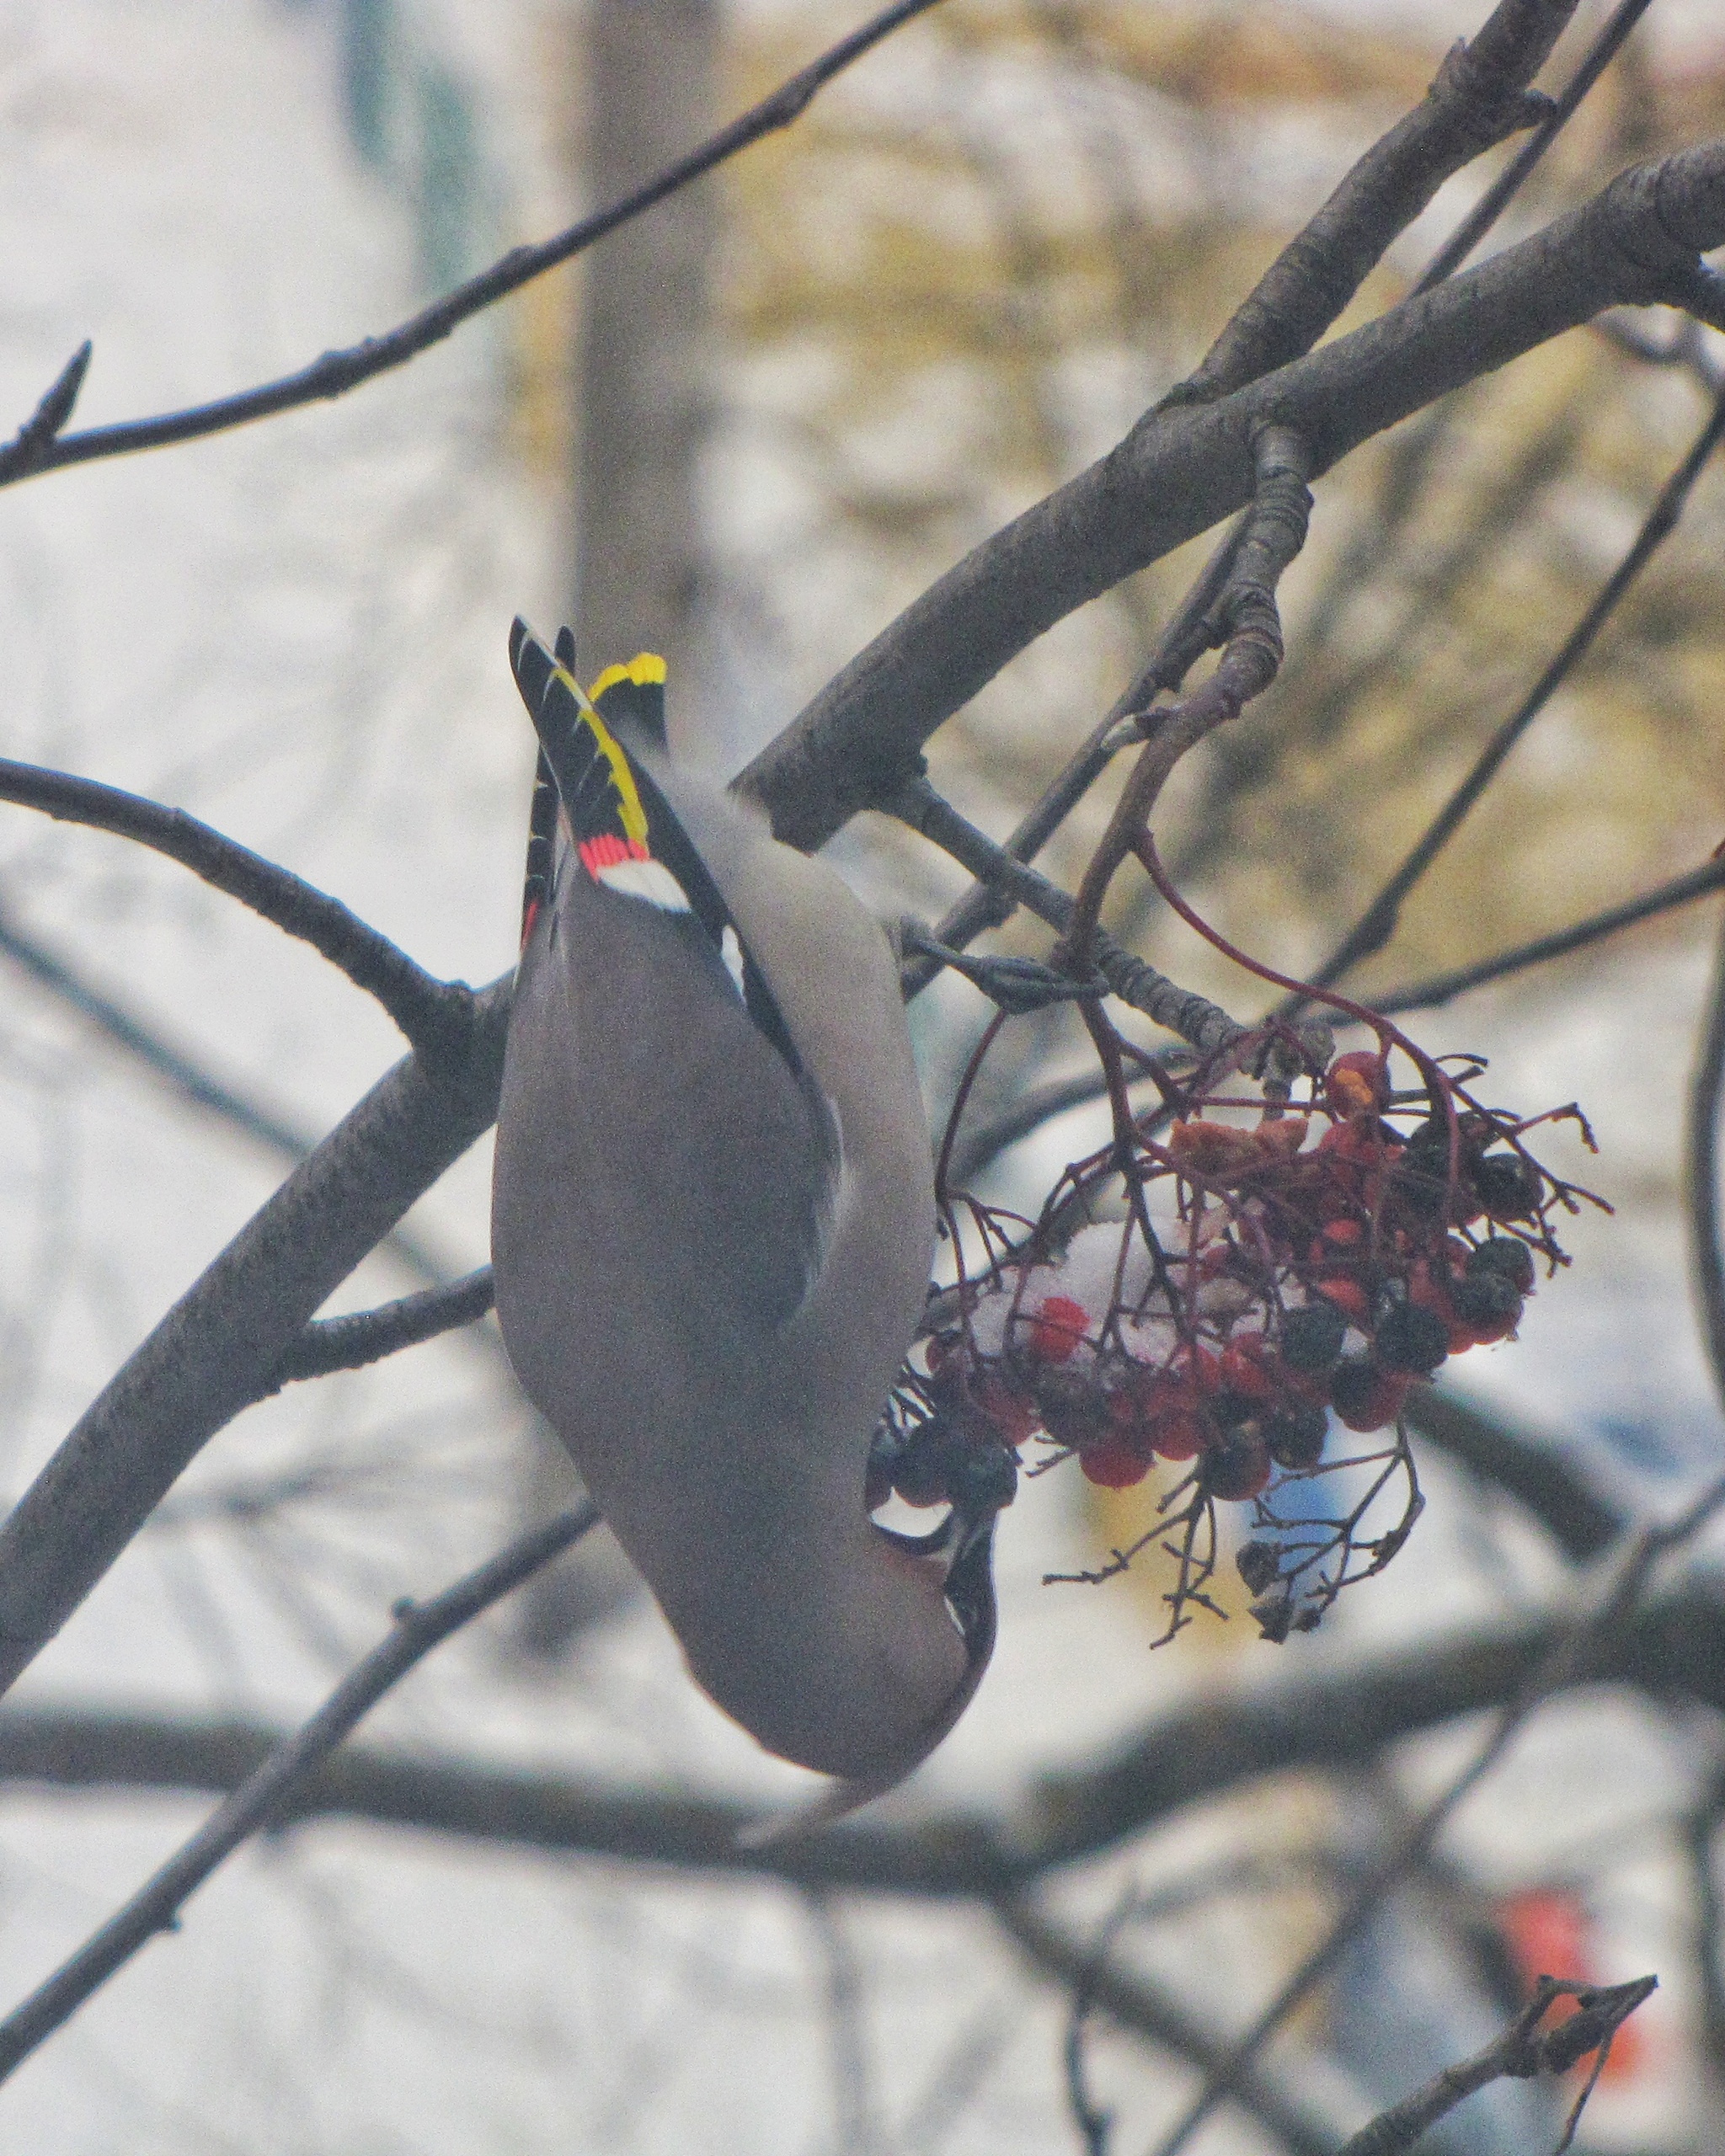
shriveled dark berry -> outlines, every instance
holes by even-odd
[[[1442,1318],[1434,1311],[1413,1303],[1402,1303],[1391,1309],[1378,1323],[1373,1342],[1375,1358],[1381,1367],[1389,1370],[1428,1374],[1445,1360],[1449,1348],[1449,1331]]]
[[[1279,1574],[1281,1554],[1274,1543],[1259,1539],[1251,1539],[1242,1544],[1236,1555],[1236,1565],[1243,1584],[1254,1597],[1263,1594]]]
[[[1017,1468],[1012,1453],[1004,1446],[996,1444],[964,1447],[962,1456],[949,1465],[947,1479],[949,1500],[961,1514],[974,1518],[999,1510],[1013,1501],[1017,1490]]]
[[[1275,1585],[1251,1605],[1248,1614],[1259,1624],[1261,1637],[1268,1642],[1279,1645],[1285,1643],[1295,1619],[1295,1607],[1290,1590],[1284,1585]]]
[[[1200,1471],[1204,1489],[1210,1495],[1225,1501],[1239,1501],[1256,1496],[1265,1486],[1270,1475],[1270,1460],[1263,1439],[1252,1425],[1242,1425],[1226,1432],[1203,1454]]]
[[[1273,1461],[1284,1469],[1296,1470],[1314,1467],[1322,1456],[1327,1433],[1327,1417],[1322,1409],[1307,1401],[1289,1401],[1262,1422],[1261,1431]]]
[[[1525,1244],[1512,1237],[1493,1237],[1473,1249],[1468,1256],[1466,1270],[1470,1278],[1485,1275],[1503,1278],[1510,1282],[1522,1296],[1530,1293],[1535,1284],[1535,1271],[1533,1254]]]
[[[1507,1321],[1513,1321],[1519,1315],[1523,1297],[1513,1281],[1503,1274],[1487,1270],[1477,1273],[1471,1272],[1450,1287],[1450,1299],[1458,1316],[1471,1326],[1496,1326]]]
[[[1283,1320],[1279,1341],[1281,1359],[1290,1369],[1306,1372],[1321,1372],[1332,1368],[1341,1353],[1347,1328],[1344,1316],[1333,1304],[1321,1298],[1302,1307],[1289,1310]]]
[[[1056,1364],[1038,1371],[1033,1394],[1045,1430],[1056,1443],[1078,1450],[1101,1439],[1109,1425],[1105,1396],[1094,1380],[1086,1373]]]
[[[1530,1162],[1511,1152],[1487,1154],[1472,1163],[1466,1180],[1484,1209],[1492,1218],[1508,1220],[1530,1217],[1536,1212],[1542,1187],[1541,1178]]]
[[[906,1502],[920,1508],[948,1501],[948,1479],[954,1450],[950,1434],[943,1425],[931,1421],[910,1433],[893,1465],[892,1486]]]

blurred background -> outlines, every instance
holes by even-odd
[[[0,499],[3,749],[179,804],[335,893],[437,972],[483,983],[512,964],[532,749],[504,649],[510,616],[575,623],[590,670],[649,643],[670,658],[674,740],[731,771],[961,552],[1103,451],[1193,365],[1267,261],[1486,12],[1481,0],[1241,7],[1147,0],[947,0],[716,178],[353,397],[197,445],[49,476]],[[55,2156],[381,2156],[675,2150],[857,2156],[1078,2148],[1062,2067],[1068,1993],[985,1904],[823,1896],[387,1828],[325,1822],[254,1844],[5,2090],[3,2143]],[[0,0],[0,432],[22,419],[79,341],[95,342],[80,425],[200,402],[382,329],[498,253],[614,197],[853,26],[861,8],[817,0]],[[1183,767],[1162,814],[1164,855],[1213,921],[1273,965],[1310,966],[1375,888],[1607,575],[1708,408],[1704,382],[1595,330],[1570,336],[1384,436],[1320,484],[1311,546],[1283,586],[1290,660],[1271,695]],[[158,1315],[398,1050],[387,1021],[311,954],[141,849],[0,811],[0,1490],[14,1496]],[[1695,2156],[1725,2148],[1709,1898],[1724,1735],[1699,1709],[1597,1687],[1549,1706],[1276,2056],[1290,2084],[1342,2129],[1487,2040],[1532,1969],[1662,1978],[1587,2114],[1585,2148]],[[224,1431],[18,1693],[20,1702],[196,1726],[300,1716],[380,1634],[396,1596],[432,1593],[567,1487],[486,1323],[385,1364],[288,1391]],[[1555,1137],[1548,1157],[1618,1209],[1573,1224],[1574,1269],[1539,1292],[1518,1341],[1471,1355],[1455,1387],[1586,1475],[1625,1516],[1673,1510],[1722,1451],[1685,1276],[1680,1119],[1717,910],[1702,905],[1414,1022],[1425,1046],[1489,1055],[1488,1096],[1529,1112],[1579,1097],[1603,1150]],[[1155,1485],[1102,1502],[1071,1470],[1030,1482],[1002,1525],[1002,1645],[975,1707],[884,1818],[999,1806],[1172,1709],[1525,1618],[1564,1589],[1562,1554],[1509,1499],[1432,1451],[1427,1517],[1396,1567],[1284,1649],[1217,1620],[1150,1655],[1164,1580],[1150,1563],[1102,1590],[1040,1584],[1143,1529]],[[1725,835],[1725,474],[1706,472],[1674,536],[1424,884],[1365,987],[1383,990],[1560,925],[1702,861]],[[617,1553],[593,1547],[440,1653],[362,1733],[425,1759],[782,1803],[803,1787],[704,1703]],[[1049,1903],[1081,1943],[1118,1916],[1113,1952],[1227,2029],[1319,1932],[1338,1888],[1467,1753],[1470,1723],[1341,1769],[1258,1781],[1059,1879]],[[1204,541],[1062,624],[1005,673],[932,746],[936,782],[1000,838],[1128,680],[1207,551]],[[209,1801],[139,1785],[0,1788],[0,1993],[25,1992],[192,1828]],[[1725,130],[1725,29],[1705,0],[1658,0],[1492,243],[1531,230],[1627,163]],[[477,1148],[348,1285],[352,1309],[484,1262],[489,1149]],[[1119,2152],[1147,2148],[1196,2085],[1188,2063],[1097,2015],[1088,2063]],[[880,911],[934,917],[964,884],[953,865],[884,819],[861,819],[832,851]],[[1492,2156],[1547,2146],[1562,2106],[1543,2085],[1498,2084],[1421,2146]],[[1124,899],[1114,925],[1159,964],[1249,1016],[1254,991],[1176,924]],[[938,1114],[989,1011],[948,979],[913,1011],[931,1107]],[[1086,1062],[1071,1013],[1018,1024],[988,1078],[988,1113]],[[1367,285],[1348,323],[1397,298],[1498,167],[1489,157],[1447,188]],[[1001,1155],[987,1188],[1026,1207],[1100,1126],[1079,1108]],[[1103,787],[1048,856],[1070,884],[1108,803]],[[1210,2156],[1285,2145],[1233,2111],[1195,2143]],[[1557,55],[1557,79],[1605,12],[1587,4]]]

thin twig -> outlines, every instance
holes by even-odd
[[[1686,1135],[1686,1174],[1691,1269],[1705,1342],[1717,1392],[1725,1400],[1725,1251],[1721,1250],[1718,1138],[1722,1091],[1725,1091],[1725,933],[1722,935],[1706,1008],[1696,1066],[1691,1083]]]
[[[1057,1923],[1039,1900],[1017,1894],[994,1901],[991,1910],[1001,1925],[1034,1967],[1071,1989],[1087,1976],[1092,1999],[1118,2025],[1151,2041],[1205,2072],[1219,2062],[1222,2048],[1208,2021],[1177,1991],[1140,1971],[1126,1971],[1108,1958],[1097,1963],[1092,1945]],[[1242,2076],[1230,2100],[1279,2140],[1292,2156],[1332,2156],[1338,2137],[1335,2121],[1318,2112],[1308,2100],[1258,2066]]]
[[[578,1540],[599,1521],[597,1508],[589,1502],[529,1530],[494,1558],[425,1604],[398,1603],[393,1630],[354,1668],[310,1719],[277,1747],[175,1854],[59,1969],[0,2023],[0,2082],[6,2079],[157,1933],[174,1928],[185,1901],[232,1850],[290,1810],[296,1794],[366,1713],[432,1649]]]
[[[39,469],[70,418],[89,366],[93,348],[88,339],[72,356],[11,443],[0,449],[0,486]]]
[[[13,469],[0,460],[0,485],[57,468],[207,436],[317,401],[335,398],[419,355],[471,318],[575,255],[761,138],[794,123],[822,88],[903,24],[937,4],[937,0],[895,0],[702,145],[625,197],[541,243],[514,248],[485,270],[390,331],[344,350],[328,352],[301,370],[249,390],[182,411],[83,430],[40,446],[28,462]]]
[[[1254,499],[1226,581],[1213,611],[1225,640],[1216,669],[1196,690],[1169,707],[1142,713],[1137,723],[1146,741],[1079,888],[1062,950],[1065,963],[1079,973],[1086,969],[1101,909],[1114,875],[1137,843],[1166,782],[1180,758],[1199,740],[1233,718],[1273,682],[1283,658],[1283,639],[1275,592],[1281,576],[1305,545],[1311,504],[1310,448],[1297,430],[1268,421],[1252,436]]]
[[[1665,483],[1631,546],[1517,708],[1501,724],[1467,773],[1369,905],[1311,979],[1315,986],[1332,986],[1366,958],[1381,949],[1395,933],[1402,903],[1479,799],[1517,743],[1578,665],[1648,561],[1676,526],[1690,491],[1725,434],[1725,396],[1719,397],[1687,453]]]
[[[1447,970],[1372,998],[1372,1008],[1385,1016],[1439,1006],[1466,990],[1516,974],[1604,940],[1619,931],[1725,888],[1725,859],[1689,872],[1632,899],[1487,959]]]
[[[1426,2086],[1381,2115],[1348,2140],[1338,2156],[1404,2156],[1422,2134],[1464,2099],[1498,2079],[1564,2074],[1591,2051],[1606,2051],[1621,2025],[1657,1989],[1658,1978],[1651,1975],[1613,1987],[1592,1987],[1542,1975],[1531,2000],[1507,2031],[1469,2060],[1443,2069]],[[1539,2025],[1557,2000],[1573,1999],[1578,2011],[1543,2031]],[[1578,2102],[1558,2151],[1567,2147],[1581,2105]]]
[[[892,814],[947,852],[976,877],[993,883],[1058,931],[1067,933],[1076,916],[1075,899],[1033,869],[1007,853],[960,814],[921,776],[908,781],[884,807]],[[1100,931],[1091,942],[1094,967],[1114,994],[1206,1054],[1223,1051],[1247,1031],[1219,1006],[1168,979]]]
[[[487,1265],[456,1281],[423,1290],[365,1311],[310,1323],[275,1367],[264,1397],[288,1384],[364,1366],[480,1320],[494,1305],[492,1267]]]
[[[1097,2004],[1097,1987],[1109,1961],[1120,1930],[1135,1908],[1135,1889],[1127,1888],[1101,1928],[1073,1983],[1063,2054],[1068,2110],[1087,2156],[1108,2156],[1114,2115],[1097,2104],[1090,2090],[1085,2039],[1089,2015]]]
[[[82,776],[0,759],[0,798],[63,821],[118,835],[180,862],[206,883],[312,947],[384,1007],[416,1050],[432,1065],[462,1054],[470,1038],[474,998],[465,984],[441,982],[337,899],[184,812]]]
[[[1158,2148],[1157,2156],[1176,2156],[1226,2092],[1236,2073],[1255,2061],[1283,2022],[1323,1977],[1384,1901],[1424,1857],[1462,1801],[1497,1764],[1531,1713],[1553,1693],[1569,1685],[1629,1619],[1656,1562],[1693,1537],[1725,1503],[1725,1479],[1712,1484],[1676,1520],[1643,1530],[1621,1561],[1594,1609],[1562,1629],[1516,1698],[1503,1710],[1490,1735],[1466,1768],[1420,1815],[1390,1854],[1367,1874],[1323,1938],[1279,1989]]]

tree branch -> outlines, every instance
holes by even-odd
[[[1215,341],[1196,372],[1164,397],[1160,408],[1213,402],[1308,350],[1344,308],[1396,237],[1418,216],[1448,178],[1509,136],[1551,118],[1550,100],[1530,95],[1527,88],[1575,10],[1576,0],[1503,0],[1473,40],[1453,46],[1421,103],[1358,160],[1322,209],[1277,259]]]
[[[492,1271],[489,1264],[456,1281],[405,1296],[366,1311],[310,1323],[288,1349],[271,1372],[265,1397],[290,1383],[361,1367],[482,1319],[492,1308],[494,1298]]]
[[[184,812],[82,776],[0,759],[0,798],[64,821],[123,836],[182,863],[204,881],[313,948],[382,1006],[417,1051],[431,1061],[462,1055],[473,1019],[473,992],[463,984],[440,982],[342,903]]]
[[[1075,1993],[1081,1988],[1119,2025],[1151,2040],[1207,2073],[1219,2063],[1225,2047],[1205,2021],[1189,2009],[1173,1992],[1140,1972],[1129,1973],[1073,1937],[1030,1897],[1020,1895],[999,1898],[990,1906],[999,1924],[1033,1967]],[[1291,2156],[1334,2156],[1338,2137],[1335,2124],[1259,2067],[1242,2078],[1232,2095],[1239,2108],[1282,2143]]]
[[[294,373],[252,389],[179,412],[32,440],[29,455],[16,454],[43,416],[40,410],[0,460],[0,485],[69,466],[200,438],[348,392],[420,355],[465,322],[700,178],[756,141],[794,122],[823,87],[900,26],[936,4],[936,0],[896,0],[695,150],[621,200],[538,245],[515,248],[487,269],[385,334],[323,355]],[[76,356],[43,406],[44,411],[80,360]]]
[[[1691,1268],[1701,1328],[1717,1391],[1725,1400],[1725,1249],[1722,1249],[1719,1205],[1718,1129],[1722,1095],[1725,1091],[1725,935],[1722,937],[1706,1004],[1696,1068],[1691,1083],[1686,1136],[1686,1172]]]
[[[927,739],[1014,656],[1065,615],[1243,505],[1252,491],[1252,438],[1265,419],[1291,426],[1311,445],[1314,475],[1410,413],[1614,306],[1673,300],[1701,250],[1725,242],[1725,142],[1711,142],[1624,173],[1594,199],[1528,239],[1215,403],[1146,416],[1108,456],[977,547],[868,645],[743,773],[737,783],[767,806],[780,837],[812,850],[859,809],[888,798],[903,782]]]
[[[1651,1975],[1613,1987],[1590,1987],[1542,1975],[1530,2003],[1508,2031],[1469,2060],[1442,2070],[1426,2087],[1386,2111],[1348,2141],[1338,2156],[1404,2156],[1426,2129],[1448,2114],[1464,2098],[1499,2079],[1563,2074],[1594,2049],[1608,2047],[1622,2023],[1657,1989],[1658,1978]],[[1578,2011],[1543,2031],[1539,2025],[1557,1999],[1573,1999]],[[1567,2147],[1589,2085],[1575,2107],[1558,2153]]]
[[[1374,998],[1371,1007],[1386,1016],[1441,1006],[1466,990],[1515,974],[1605,939],[1624,929],[1725,888],[1725,860],[1717,860],[1656,887],[1642,895],[1488,958],[1430,976]]]
[[[1636,536],[1613,571],[1519,705],[1498,727],[1467,773],[1349,931],[1311,979],[1316,986],[1331,986],[1389,942],[1396,930],[1402,903],[1486,790],[1517,743],[1581,661],[1648,562],[1676,526],[1696,482],[1725,435],[1725,395],[1721,395],[1684,458],[1668,479]]]
[[[421,1606],[405,1599],[396,1605],[393,1632],[356,1666],[302,1728],[277,1744],[210,1820],[81,1948],[0,2024],[0,2082],[3,2080],[158,1932],[174,1928],[184,1903],[229,1854],[291,1806],[296,1792],[377,1703],[436,1646],[572,1545],[599,1522],[598,1509],[589,1502],[525,1533],[496,1556]]]
[[[948,1813],[904,1828],[854,1822],[806,1839],[755,1849],[738,1841],[759,1806],[617,1788],[616,1785],[350,1746],[301,1787],[283,1819],[359,1818],[489,1844],[932,1899],[1014,1895],[1051,1871],[1090,1860],[1185,1810],[1266,1776],[1365,1764],[1395,1742],[1514,1700],[1573,1629],[1559,1615],[1377,1653],[1336,1657],[1322,1668],[1295,1667],[1280,1683],[1162,1712],[1108,1751],[1032,1781],[1000,1817]],[[223,1790],[237,1787],[280,1740],[280,1732],[245,1721],[200,1722],[8,1705],[0,1710],[0,1781],[41,1787]],[[1630,1683],[1644,1690],[1725,1710],[1725,1602],[1703,1577],[1654,1598],[1614,1636],[1591,1639],[1565,1683]]]
[[[98,1582],[202,1444],[244,1407],[269,1391],[272,1374],[321,1305],[429,1186],[488,1128],[495,1113],[510,994],[506,980],[478,995],[466,1059],[429,1069],[416,1054],[397,1065],[307,1159],[171,1309],[88,1408],[0,1528],[0,1689],[9,1685]]]

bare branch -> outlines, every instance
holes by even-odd
[[[889,798],[904,782],[927,739],[1015,655],[1065,615],[1242,506],[1252,494],[1252,438],[1265,419],[1292,427],[1311,445],[1314,476],[1408,414],[1613,306],[1671,300],[1701,250],[1725,242],[1725,142],[1702,145],[1623,173],[1594,200],[1526,240],[1215,403],[1147,416],[1103,459],[977,547],[873,641],[742,774],[738,784],[768,807],[780,836],[807,849],[820,845],[857,811]]]
[[[936,5],[936,0],[896,0],[697,149],[622,199],[537,245],[514,248],[486,270],[386,334],[323,356],[290,376],[190,409],[85,430],[38,444],[28,462],[11,467],[0,456],[0,485],[66,467],[200,438],[346,392],[420,355],[475,315],[578,253],[764,136],[793,124],[822,88],[904,24]]]
[[[1430,262],[1414,289],[1423,291],[1454,273],[1472,252],[1532,172],[1651,4],[1651,0],[1623,0],[1601,29],[1557,99],[1549,104],[1529,138]]]
[[[1395,237],[1418,217],[1447,179],[1508,136],[1551,118],[1551,101],[1529,94],[1528,87],[1574,12],[1576,0],[1503,0],[1476,36],[1451,48],[1421,103],[1358,160],[1321,210],[1277,259],[1215,341],[1196,372],[1163,398],[1161,408],[1213,402],[1307,351],[1345,307]]]
[[[1691,1267],[1701,1326],[1717,1391],[1725,1399],[1725,1250],[1722,1250],[1719,1212],[1718,1129],[1722,1091],[1725,1090],[1725,937],[1722,938],[1706,1006],[1696,1067],[1691,1083],[1688,1118],[1686,1175]]]
[[[1347,2142],[1338,2156],[1404,2156],[1423,2132],[1466,2097],[1498,2079],[1562,2074],[1594,2049],[1607,2050],[1618,2029],[1657,1988],[1658,1977],[1651,1975],[1613,1987],[1591,1987],[1541,1976],[1533,1999],[1508,2031],[1471,2059],[1441,2071],[1426,2087],[1384,2113]],[[1554,2004],[1562,1998],[1573,1999],[1578,2011],[1542,2031],[1539,2026]],[[1582,2105],[1578,2102],[1570,2119],[1570,2133]]]
[[[376,1704],[435,1647],[574,1544],[598,1522],[598,1510],[590,1502],[524,1534],[496,1556],[424,1604],[398,1602],[392,1633],[358,1664],[302,1728],[280,1743],[197,1833],[57,1971],[0,2023],[0,2082],[3,2080],[157,1933],[174,1928],[184,1902],[237,1847],[290,1810],[296,1792]]]
[[[1564,1619],[1547,1617],[1294,1671],[1277,1686],[1181,1706],[1152,1717],[1115,1748],[1033,1780],[1001,1817],[946,1813],[897,1828],[857,1820],[806,1839],[758,1848],[739,1840],[760,1806],[431,1757],[349,1747],[300,1788],[287,1818],[352,1817],[506,1846],[937,1900],[1014,1895],[1053,1870],[1091,1859],[1186,1809],[1266,1776],[1363,1765],[1399,1741],[1517,1699],[1574,1630]],[[0,1782],[46,1787],[222,1790],[237,1787],[281,1740],[279,1730],[238,1721],[208,1722],[9,1705],[0,1710]],[[1619,1682],[1725,1710],[1725,1603],[1701,1575],[1643,1608],[1613,1636],[1591,1637],[1562,1678],[1566,1683]]]
[[[268,1390],[271,1394],[287,1384],[366,1365],[483,1318],[494,1305],[492,1269],[488,1264],[456,1281],[423,1290],[366,1311],[310,1323],[272,1371]]]
[[[335,899],[180,810],[68,773],[0,759],[0,798],[81,826],[109,831],[174,859],[212,886],[313,948],[382,1005],[415,1049],[433,1061],[462,1055],[473,1019],[473,995],[466,985],[440,982]]]
[[[466,1061],[430,1069],[412,1055],[384,1077],[248,1223],[164,1317],[88,1408],[0,1528],[0,1688],[8,1685],[78,1606],[203,1444],[245,1406],[268,1391],[272,1374],[325,1299],[439,1176],[488,1128],[495,1113],[509,1000],[507,980],[478,995]]]
[[[1725,860],[1718,860],[1674,878],[1632,899],[1491,958],[1425,978],[1373,999],[1372,1008],[1386,1016],[1440,1006],[1468,990],[1509,976],[1605,939],[1624,929],[1725,888]]]
[[[1570,1560],[1582,1562],[1600,1556],[1626,1532],[1630,1522],[1587,1478],[1557,1444],[1541,1442],[1447,1389],[1421,1384],[1412,1390],[1403,1407],[1404,1418],[1418,1435],[1517,1501],[1549,1533]]]

